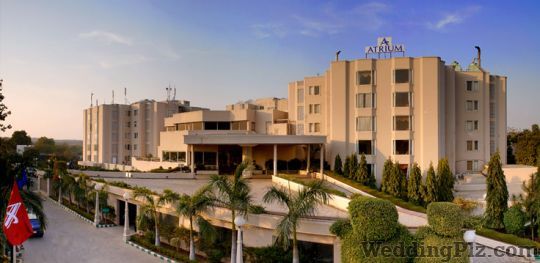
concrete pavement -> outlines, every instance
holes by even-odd
[[[98,229],[92,225],[85,222],[46,199],[44,206],[48,219],[48,226],[43,238],[31,239],[24,243],[25,250],[23,255],[24,263],[46,263],[81,262],[134,262],[141,263],[160,262],[159,260],[136,249],[124,243],[122,239],[123,227],[102,228]]]

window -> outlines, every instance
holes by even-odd
[[[128,110],[127,112],[127,116],[131,116],[131,111]]]
[[[186,160],[186,152],[175,152],[163,151],[162,157],[163,161],[176,162],[185,162]]]
[[[491,83],[489,87],[489,96],[490,100],[495,100],[495,84],[493,83]]]
[[[236,121],[232,122],[232,130],[247,130],[247,122],[245,121]]]
[[[126,144],[125,147],[126,150],[130,150],[130,144]]]
[[[466,90],[469,91],[478,91],[479,88],[478,81],[467,81],[466,84]]]
[[[357,84],[360,85],[367,85],[372,83],[372,72],[370,71],[358,71],[357,74]]]
[[[395,92],[394,95],[394,107],[408,107],[410,104],[410,93],[408,92]]]
[[[297,102],[299,103],[303,103],[304,101],[304,90],[305,89],[301,88],[297,90]]]
[[[372,108],[374,104],[374,94],[370,93],[358,93],[356,96],[356,104],[357,108]]]
[[[319,114],[320,112],[320,104],[310,104],[309,107],[309,113],[312,114]]]
[[[127,122],[127,127],[129,128],[131,126],[131,122]]]
[[[467,100],[466,103],[466,111],[478,111],[479,107],[479,103],[478,100]]]
[[[304,107],[302,106],[298,106],[297,109],[297,120],[304,120]]]
[[[136,131],[134,134],[134,139],[137,139],[138,138],[138,134]]]
[[[304,125],[302,124],[298,124],[296,130],[296,134],[299,135],[304,135]]]
[[[356,120],[356,130],[359,131],[373,131],[375,127],[375,118],[373,117],[357,117]]]
[[[394,72],[394,77],[395,83],[409,83],[409,69],[396,69]]]
[[[467,170],[470,171],[479,171],[479,167],[478,163],[479,164],[478,160],[468,160],[467,163]]]
[[[133,113],[134,111],[133,115],[136,116],[138,115],[138,110],[134,110]]]
[[[320,132],[320,123],[309,123],[309,132],[316,132],[314,133]]]
[[[372,145],[372,141],[370,140],[358,140],[358,154],[371,155],[372,155],[373,150]]]
[[[137,150],[137,144],[134,144],[133,146],[133,150]]]
[[[309,89],[309,95],[320,95],[320,87],[318,86],[310,86]]]
[[[394,130],[397,131],[410,130],[410,116],[394,116]]]
[[[490,140],[490,155],[494,154],[496,150],[496,145],[494,140]]]
[[[477,120],[469,120],[467,121],[466,122],[466,131],[470,132],[475,131],[477,131],[479,128],[479,121]]]
[[[134,121],[133,123],[133,127],[137,127],[137,121]]]
[[[479,143],[478,140],[469,140],[466,142],[467,146],[467,151],[477,151],[479,147]]]
[[[409,154],[410,150],[409,149],[409,140],[394,140],[394,154],[397,155],[405,155]]]

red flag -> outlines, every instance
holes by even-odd
[[[3,224],[3,230],[7,239],[11,245],[19,245],[29,238],[33,233],[32,226],[28,217],[27,211],[22,201],[18,188],[16,181],[13,186],[6,212],[5,218]]]

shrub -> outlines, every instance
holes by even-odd
[[[417,163],[414,163],[411,169],[411,170],[407,184],[407,196],[409,201],[415,204],[421,204],[423,200],[422,199],[422,178],[421,171]]]
[[[463,224],[463,228],[470,229],[477,229],[481,227],[482,225],[482,216],[466,216],[464,219]]]
[[[423,239],[423,241],[418,247],[415,262],[420,263],[434,263],[439,262],[462,263],[469,263],[469,256],[467,244],[463,240],[463,236],[449,237],[442,237],[428,232]]]
[[[333,170],[335,174],[337,174],[342,175],[343,173],[342,166],[342,162],[341,158],[339,154],[337,154],[335,158],[334,165],[334,170]]]
[[[295,158],[288,161],[288,169],[291,170],[300,170],[301,168],[302,163],[299,159]]]
[[[438,197],[438,201],[446,202],[450,202],[454,199],[453,195],[454,183],[454,177],[451,171],[446,158],[440,160],[437,167]]]
[[[500,229],[504,227],[503,219],[504,213],[508,208],[508,200],[509,196],[504,173],[502,169],[499,153],[497,151],[491,158],[488,167],[488,174],[486,180],[487,187],[486,196],[486,203],[484,215],[485,222],[484,223],[486,227],[494,229]]]
[[[368,172],[366,158],[364,154],[362,154],[360,160],[360,162],[356,171],[356,174],[355,179],[360,183],[364,185],[368,185],[369,181],[369,177]]]
[[[351,172],[351,160],[349,156],[346,156],[346,157],[343,168],[343,176],[347,178],[350,178]]]
[[[413,248],[413,237],[404,226],[398,226],[394,237],[384,242],[376,241],[367,241],[363,240],[358,236],[353,234],[349,234],[343,239],[341,257],[343,263],[366,263],[377,262],[379,263],[410,262],[414,255],[414,253],[411,248]],[[389,247],[392,254],[388,255],[388,249]]]
[[[352,231],[352,226],[350,220],[351,219],[338,219],[337,221],[332,224],[329,230],[330,232],[331,233],[341,238],[343,238],[349,233]]]
[[[382,192],[389,193],[388,185],[389,183],[389,179],[392,177],[393,163],[391,159],[387,159],[384,164],[382,175],[381,190]]]
[[[291,251],[285,251],[282,247],[278,246],[268,246],[266,247],[245,247],[244,252],[247,258],[247,262],[273,263],[288,263],[292,261],[292,255]]]
[[[357,171],[359,167],[359,163],[356,152],[350,155],[350,172],[349,177],[353,179],[358,180],[358,179],[354,177],[356,177]]]
[[[427,204],[438,201],[437,200],[438,196],[437,192],[438,190],[437,184],[438,185],[433,165],[431,162],[429,168],[427,172],[425,187],[424,192],[424,203]]]
[[[468,214],[469,214],[478,206],[478,202],[473,200],[467,199],[460,197],[456,197],[452,202],[457,205],[465,212]]]
[[[398,215],[397,210],[393,204],[386,200],[360,196],[353,199],[349,204],[348,210],[350,214],[352,227],[356,235],[363,240],[370,241],[385,241],[391,239],[396,233],[398,226]]]
[[[462,226],[462,214],[460,208],[455,204],[447,202],[435,202],[428,205],[427,210],[428,223],[435,233],[441,236],[446,236],[450,237],[460,235],[461,230]]]
[[[526,220],[526,216],[524,212],[522,211],[520,206],[515,205],[508,209],[504,214],[504,218],[503,220],[505,229],[507,233],[518,235],[522,233],[523,233]]]

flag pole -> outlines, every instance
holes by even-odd
[[[13,245],[12,259],[12,263],[16,263],[16,247],[17,246]]]

